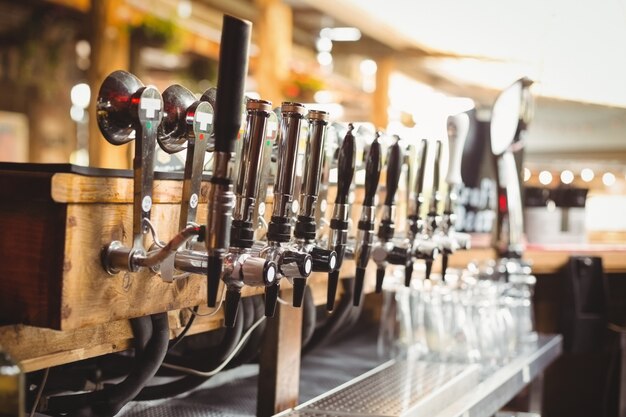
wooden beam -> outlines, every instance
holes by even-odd
[[[292,53],[292,42],[293,20],[291,8],[278,0],[254,0],[259,10],[258,20],[253,27],[253,31],[257,39],[259,50],[256,65],[255,79],[259,80],[258,88],[261,98],[271,101],[277,107],[284,100],[283,87],[290,74],[290,64]]]
[[[97,125],[96,110],[95,104],[101,83],[110,73],[116,70],[128,70],[129,64],[130,38],[122,12],[127,10],[123,0],[109,0],[105,1],[95,1],[91,8],[89,17],[91,22],[91,64],[89,72],[89,82],[92,93],[91,102],[89,108],[89,161],[91,166],[111,168],[130,168],[129,146],[114,146],[107,142],[102,135]]]
[[[300,369],[301,341],[302,329],[302,309],[292,307],[287,305],[279,304],[275,318],[269,319],[260,358],[260,365],[257,401],[257,417],[268,417],[285,410],[294,407],[298,404]]]

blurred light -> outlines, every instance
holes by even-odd
[[[178,4],[177,5],[177,13],[180,18],[185,19],[191,17],[192,13],[192,2],[189,0],[179,0]]]
[[[589,182],[593,180],[594,176],[594,171],[589,168],[585,168],[581,170],[581,179],[586,182]]]
[[[611,186],[615,184],[616,178],[614,174],[610,172],[607,172],[603,174],[602,179],[604,185],[607,186]]]
[[[529,168],[524,168],[523,173],[523,178],[524,182],[526,182],[530,180],[532,174]]]
[[[332,92],[324,90],[319,90],[321,91],[317,91],[314,95],[314,99],[316,103],[331,103],[333,100],[333,96]]]
[[[363,75],[368,75],[372,76],[376,74],[377,70],[377,65],[375,61],[370,59],[365,59],[361,61],[360,66],[360,70]]]
[[[550,184],[551,183],[553,178],[552,175],[549,171],[547,171],[543,170],[545,171],[541,171],[539,175],[539,180],[541,184],[546,185]]]
[[[445,102],[446,112],[450,115],[454,115],[468,111],[475,107],[475,103],[472,99],[465,97],[446,97]]]
[[[85,112],[83,108],[79,106],[73,105],[70,110],[70,115],[72,120],[78,123],[82,121],[84,117]]]
[[[90,101],[91,95],[90,88],[88,84],[84,83],[80,83],[72,87],[70,94],[72,104],[83,109],[88,107]]]
[[[321,52],[317,54],[317,60],[320,65],[325,66],[332,64],[333,59],[331,54],[328,52]]]
[[[358,41],[361,37],[361,33],[359,29],[354,27],[337,27],[335,28],[323,28],[320,32],[320,37],[327,38],[333,41]]]
[[[574,175],[572,171],[568,170],[565,170],[561,172],[560,177],[562,183],[566,184],[570,184],[572,183],[574,179]]]
[[[329,39],[325,37],[321,37],[316,40],[316,48],[318,52],[330,52],[332,49],[332,41]]]
[[[77,40],[75,47],[75,51],[78,57],[83,58],[88,58],[90,54],[91,50],[90,43],[86,40],[79,40],[78,42]]]

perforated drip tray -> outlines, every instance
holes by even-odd
[[[373,370],[335,389],[324,395],[304,404],[284,416],[295,417],[354,416],[428,416],[436,414],[442,407],[453,402],[479,382],[479,367],[475,366],[402,360],[388,362]]]

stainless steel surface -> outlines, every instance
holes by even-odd
[[[506,190],[506,202],[507,206],[506,215],[501,215],[497,217],[501,223],[497,230],[501,233],[497,238],[497,246],[501,253],[522,253],[524,249],[523,232],[523,214],[521,194],[517,169],[514,154],[507,150],[505,153],[497,157],[497,162],[499,185]]]
[[[278,416],[283,417],[344,416],[370,416],[374,417],[397,416],[474,417],[488,417],[493,415],[523,388],[545,370],[547,366],[562,353],[562,337],[558,335],[541,335],[538,341],[512,361],[487,375],[481,375],[478,365],[467,365],[448,363],[439,363],[402,359],[390,361],[316,398]]]
[[[433,168],[433,179],[432,188],[429,205],[429,217],[436,213],[437,213],[440,199],[439,191],[440,181],[440,163],[442,151],[442,145],[440,141],[437,141],[435,151],[435,156]]]
[[[291,204],[293,200],[294,188],[296,176],[296,169],[297,151],[300,134],[301,123],[306,111],[305,107],[298,103],[291,103],[287,102],[282,104],[281,109],[281,113],[280,132],[278,142],[278,150],[277,173],[274,189],[274,199],[273,216],[278,217],[286,217],[290,215]]]
[[[540,335],[538,341],[525,353],[484,378],[479,384],[437,415],[437,417],[486,417],[494,414],[540,373],[544,371],[550,363],[556,359],[562,353],[562,335]]]
[[[410,416],[431,416],[444,404],[453,400],[478,382],[479,370],[477,366],[467,366],[455,364],[434,363],[403,359],[396,361],[376,372],[331,392],[323,397],[297,408],[300,411],[333,412],[339,415]]]
[[[347,242],[347,238],[348,234],[347,230],[333,228],[331,224],[329,235],[329,249],[333,250],[337,250],[336,248],[341,245],[345,245]],[[334,204],[332,218],[338,220],[342,222],[347,222],[350,214],[350,204]]]
[[[175,254],[175,268],[178,270],[187,272],[191,273],[202,274],[206,274],[208,266],[208,257],[207,253],[198,251],[180,251]]]
[[[315,209],[317,201],[322,168],[324,145],[327,130],[328,120],[328,113],[323,111],[313,110],[308,112],[309,127],[305,156],[305,165],[302,180],[302,184],[300,196],[300,216],[313,217],[315,214]]]
[[[245,285],[260,287],[271,285],[275,282],[277,274],[277,267],[275,263],[264,258],[250,256],[241,263],[241,277]]]
[[[386,205],[385,204],[382,208],[381,220],[394,222],[396,209],[395,205],[390,206]]]
[[[232,185],[210,183],[208,198],[208,205],[207,209],[208,213],[206,245],[209,255],[215,255],[224,251],[229,247],[231,219],[235,201],[235,197],[232,191]]]
[[[251,222],[253,218],[259,186],[259,178],[260,167],[262,159],[268,119],[271,111],[271,102],[263,100],[257,100],[249,99],[246,105],[247,114],[246,131],[243,140],[243,145],[239,165],[239,170],[235,186],[236,202],[233,219]]]

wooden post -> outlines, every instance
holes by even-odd
[[[300,368],[302,322],[302,308],[294,308],[289,305],[278,304],[276,317],[268,319],[266,334],[260,357],[260,366],[257,401],[257,417],[268,417],[285,410],[294,407],[298,404]]]
[[[273,101],[273,106],[279,106],[284,98],[282,91],[284,85],[290,74],[290,67],[292,44],[293,19],[291,8],[280,0],[255,0],[259,11],[259,17],[255,23],[253,28],[259,48],[256,76],[258,83],[258,90],[262,99]]]
[[[91,64],[89,78],[89,82],[91,89],[91,102],[89,108],[89,157],[91,166],[111,168],[130,168],[130,154],[128,146],[115,146],[107,142],[103,137],[97,125],[95,105],[100,85],[107,75],[116,70],[128,70],[129,62],[129,34],[122,16],[125,6],[123,0],[110,0],[106,1],[92,1],[90,16],[92,30],[91,43]]]
[[[395,67],[395,63],[393,58],[388,56],[377,59],[376,88],[373,94],[372,113],[371,119],[376,128],[386,129],[389,122],[388,118],[389,96],[389,79]]]

